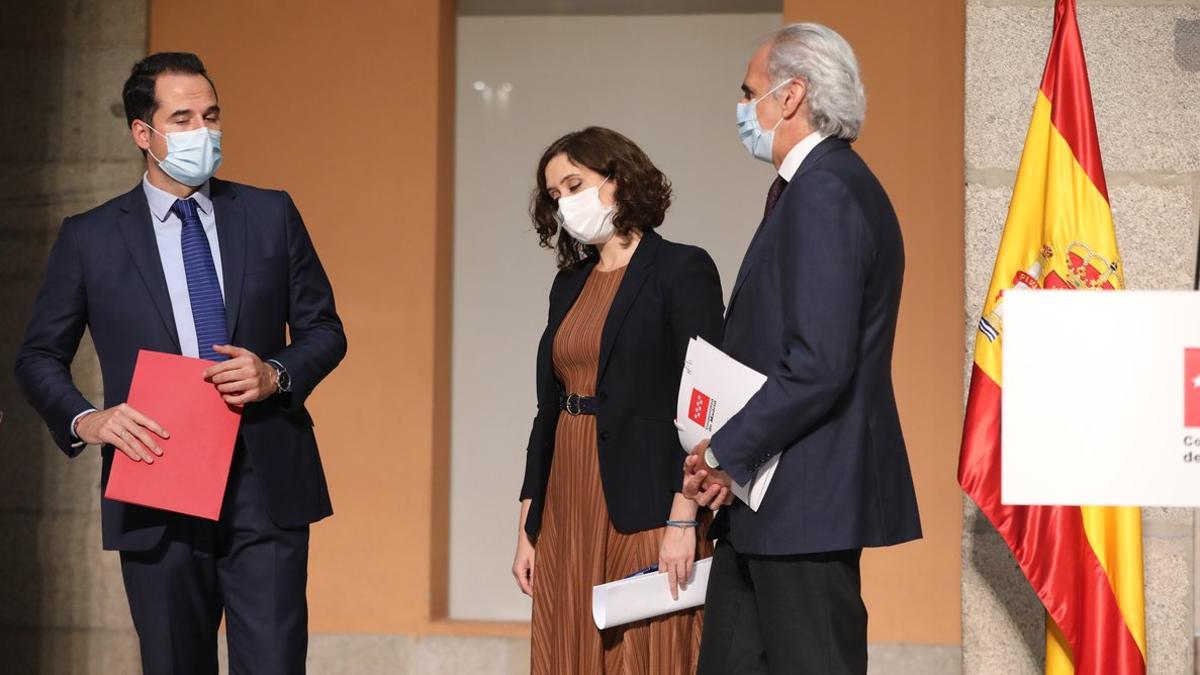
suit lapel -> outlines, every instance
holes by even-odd
[[[735,301],[750,271],[759,261],[762,255],[758,245],[764,238],[764,232],[775,224],[777,218],[773,218],[786,196],[788,189],[801,175],[812,168],[823,156],[836,149],[849,148],[849,143],[833,136],[820,142],[805,158],[785,188],[778,201],[775,209],[761,222],[752,239],[739,271],[727,308],[726,317],[731,315]]]
[[[211,184],[212,196],[220,250],[225,294],[225,308],[230,341],[232,341],[236,328],[242,294],[246,260],[246,216],[235,186],[229,183],[214,179]]]
[[[615,340],[628,313],[647,278],[653,265],[657,247],[662,238],[652,230],[642,234],[642,239],[632,257],[615,296],[603,327],[597,377],[597,384],[602,380],[614,346]]]
[[[121,211],[118,221],[118,226],[127,248],[138,272],[149,293],[156,310],[163,322],[166,330],[177,350],[181,348],[169,294],[148,203],[141,183],[122,198]]]
[[[750,271],[757,262],[759,255],[757,244],[763,239],[763,232],[769,228],[769,224],[773,222],[771,216],[773,212],[761,221],[748,247],[739,271],[729,300],[727,314],[732,310],[734,303]]]

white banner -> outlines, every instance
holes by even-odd
[[[1002,503],[1012,504],[1200,507],[1200,293],[1172,291],[1017,291],[1005,292],[1002,392]]]

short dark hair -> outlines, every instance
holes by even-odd
[[[591,127],[564,135],[550,145],[544,152],[538,165],[536,177],[537,187],[531,197],[530,214],[542,248],[556,248],[559,269],[569,267],[594,254],[595,248],[580,243],[560,228],[557,201],[549,195],[545,174],[546,165],[557,155],[564,154],[574,164],[584,166],[604,176],[616,178],[616,212],[613,218],[614,230],[621,236],[648,231],[661,225],[672,200],[672,186],[667,178],[638,146],[622,134],[604,127]]]
[[[148,56],[135,63],[123,89],[123,103],[128,125],[132,126],[134,119],[149,123],[158,106],[155,92],[157,76],[164,73],[190,74],[203,76],[213,86],[214,94],[216,90],[201,60],[196,54],[184,52],[159,52]]]

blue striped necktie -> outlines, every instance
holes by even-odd
[[[228,344],[229,339],[223,299],[209,242],[198,214],[196,202],[191,198],[176,200],[171,210],[178,216],[182,224],[181,239],[182,252],[192,314],[201,359],[217,361],[226,360],[227,356],[215,352],[211,346],[218,344]]]

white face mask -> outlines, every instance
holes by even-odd
[[[210,179],[222,162],[221,145],[221,132],[204,127],[186,131],[163,134],[147,124],[146,126],[166,139],[168,151],[165,157],[160,159],[148,150],[159,166],[167,175],[179,182],[190,187],[199,187]]]
[[[598,186],[588,188],[576,194],[560,197],[558,201],[560,221],[564,230],[582,244],[591,245],[601,244],[611,239],[614,233],[612,218],[615,213],[615,206],[605,206],[599,196],[599,190],[607,182],[608,177]]]

